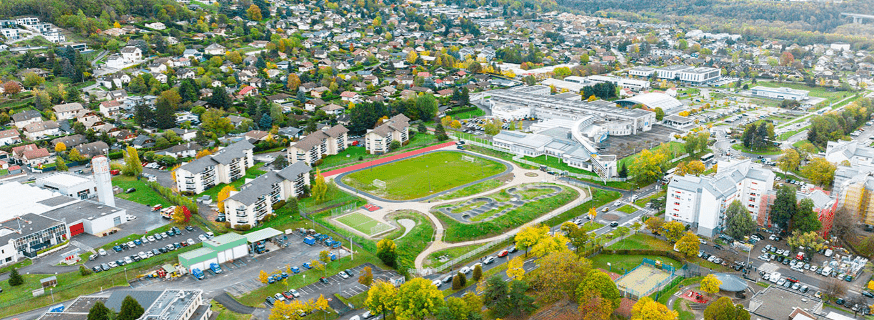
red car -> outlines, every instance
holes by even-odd
[[[508,256],[509,253],[508,250],[502,250],[502,251],[498,253],[498,257],[502,258]]]

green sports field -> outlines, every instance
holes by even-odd
[[[373,235],[374,231],[378,234],[393,228],[386,224],[377,221],[359,212],[355,212],[336,218],[336,220],[366,235]],[[378,230],[373,228],[379,226]]]
[[[348,174],[341,180],[350,186],[387,199],[398,200],[407,200],[420,198],[498,174],[505,170],[505,166],[500,163],[479,157],[467,155],[459,152],[435,152],[391,163],[377,166]],[[377,179],[385,183],[385,189],[375,186],[373,182]],[[462,156],[473,157],[474,162],[462,160]]]

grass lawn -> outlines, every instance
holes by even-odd
[[[354,212],[335,219],[336,220],[364,234],[369,235],[377,234],[393,228],[391,226],[387,225],[358,212]]]
[[[265,173],[266,171],[259,169],[265,165],[264,163],[257,163],[252,167],[247,169],[246,174],[242,177],[230,183],[236,190],[240,190],[240,187],[245,183],[246,179],[253,179]],[[209,189],[198,195],[198,197],[205,195],[209,195],[214,201],[217,200],[217,194],[228,184],[221,183]]]
[[[358,161],[359,157],[363,159],[367,159],[373,157],[373,155],[368,154],[365,147],[351,146],[336,155],[329,156],[323,159],[322,163],[317,167],[322,168],[327,168]]]
[[[733,144],[731,147],[736,150],[748,153],[760,155],[776,155],[781,154],[782,150],[778,147],[771,147],[766,150],[762,151],[755,151],[748,148],[739,143],[737,144]]]
[[[827,88],[823,87],[811,87],[804,84],[792,83],[784,82],[780,83],[768,81],[757,81],[757,85],[774,88],[779,87],[786,87],[794,89],[805,90],[809,91],[809,95],[822,98],[826,98],[829,102],[834,103],[854,93],[851,92],[831,91]]]
[[[368,202],[364,199],[339,189],[333,182],[329,182],[324,202],[317,203],[313,197],[304,198],[298,201],[301,212],[315,212],[340,205],[352,203],[356,203],[359,205],[363,205]]]
[[[684,144],[676,141],[672,141],[668,143],[672,151],[673,155],[670,159],[676,158],[676,157],[686,153],[684,148]],[[620,160],[618,165],[620,164],[624,164],[627,166],[633,164],[634,160],[640,155],[637,153],[626,157]],[[656,146],[648,150],[655,152],[661,146]]]
[[[601,268],[609,271],[612,267],[612,271],[621,274],[625,271],[629,271],[636,267],[642,263],[643,258],[648,258],[654,260],[660,261],[664,264],[669,264],[678,269],[682,267],[683,263],[666,257],[654,255],[623,255],[599,254],[589,258],[592,262],[593,268]],[[608,263],[612,264],[609,266],[606,264]]]
[[[440,196],[438,199],[443,200],[449,200],[473,195],[492,190],[497,188],[503,185],[505,183],[503,181],[496,179],[491,179],[448,193]]]
[[[675,311],[679,312],[679,320],[695,320],[695,316],[693,312],[689,311],[690,310],[688,306],[688,301],[684,299],[677,299],[673,307]]]
[[[491,217],[495,214],[504,210],[512,206],[512,205],[508,204],[507,205],[503,205],[482,213],[471,218],[469,219],[474,222],[478,222]]]
[[[116,194],[117,197],[135,202],[149,206],[153,206],[159,204],[165,207],[174,205],[146,184],[146,180],[138,180],[134,177],[119,175],[112,177],[112,184],[122,189],[122,193]],[[137,191],[130,193],[125,193],[125,190],[130,188],[135,188]]]
[[[505,167],[497,162],[482,158],[475,158],[477,161],[472,162],[461,160],[464,154],[456,152],[435,152],[387,164],[380,165],[372,168],[351,173],[343,178],[343,182],[355,188],[369,192],[392,200],[406,200],[419,198],[504,172]],[[373,185],[373,181],[378,179],[385,182],[386,187],[383,191]]]
[[[788,131],[781,134],[778,137],[779,140],[785,140],[805,130],[808,130],[810,126],[806,126],[796,130]]]
[[[5,272],[10,272],[12,268],[19,269],[33,264],[31,259],[25,259],[14,264],[6,266],[2,268],[0,268],[0,274],[7,273]]]
[[[214,314],[218,314],[216,320],[247,320],[252,318],[252,314],[244,314],[236,313],[232,311],[228,310],[222,305],[212,300],[212,309]]]
[[[454,119],[466,119],[478,117],[485,115],[485,112],[481,109],[477,108],[477,109],[452,115],[453,120]]]
[[[626,238],[622,241],[612,245],[606,249],[641,249],[645,250],[649,249],[654,250],[662,250],[667,251],[673,249],[673,246],[667,242],[645,234],[637,233]]]
[[[621,212],[628,213],[630,214],[636,212],[637,210],[636,208],[630,205],[625,205],[616,210]]]
[[[621,193],[616,191],[611,191],[595,188],[591,188],[593,194],[591,200],[586,202],[563,213],[544,222],[545,225],[552,226],[556,226],[575,217],[587,215],[591,208],[596,208],[613,201],[621,197]]]
[[[492,145],[492,144],[491,140],[487,140],[479,137],[476,135],[459,131],[451,130],[453,131],[448,131],[453,135],[461,139],[469,140],[478,142],[490,145]]]
[[[542,199],[527,203],[495,219],[485,222],[467,224],[458,221],[439,212],[434,212],[445,228],[444,241],[452,243],[477,239],[497,235],[524,224],[540,216],[548,213],[572,201],[580,196],[576,190],[564,187],[562,192],[555,196]]]
[[[797,142],[793,143],[793,147],[800,148],[805,148],[812,147],[812,149],[817,151],[817,152],[821,151],[821,149],[809,141],[805,139],[806,140],[800,140]]]
[[[459,257],[466,253],[471,251],[482,246],[484,244],[474,244],[465,246],[455,247],[438,251],[432,253],[425,259],[424,264],[425,267],[436,267],[441,265],[445,262],[441,262],[437,259],[441,256],[447,256],[449,260],[451,260]]]

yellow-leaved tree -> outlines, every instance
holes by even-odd
[[[385,281],[376,281],[370,288],[367,294],[367,298],[364,303],[364,307],[368,309],[374,315],[382,314],[384,320],[387,314],[394,310],[395,304],[397,298],[398,290],[393,284]]]
[[[225,213],[224,202],[230,195],[230,192],[235,191],[237,190],[231,185],[225,185],[220,191],[217,196],[217,205],[219,212],[224,213]]]
[[[517,247],[524,247],[526,251],[525,257],[527,257],[529,250],[535,246],[539,241],[547,237],[547,233],[549,232],[549,227],[542,225],[528,225],[518,232],[515,238],[515,240]]]
[[[508,277],[515,280],[521,280],[525,273],[523,266],[525,259],[521,256],[517,256],[509,261],[506,272]]]
[[[259,279],[262,283],[267,284],[268,282],[269,275],[263,270],[262,269],[259,273]]]
[[[62,152],[66,151],[66,145],[62,142],[58,142],[55,146],[54,148],[55,152]]]
[[[703,278],[700,283],[700,289],[704,292],[710,295],[716,294],[719,290],[719,286],[723,283],[712,274],[709,274]]]
[[[669,310],[665,305],[655,301],[646,295],[635,303],[632,308],[632,315],[631,320],[674,320],[678,319],[679,315],[677,311]]]
[[[325,201],[325,197],[328,189],[324,176],[321,174],[319,169],[317,169],[313,185],[311,191],[313,197],[316,203],[321,203]]]

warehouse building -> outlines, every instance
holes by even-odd
[[[75,174],[62,172],[36,179],[35,184],[39,187],[46,189],[53,190],[70,197],[81,199],[88,199],[97,195],[96,189],[97,189],[96,185],[93,179]]]
[[[187,268],[190,272],[194,269],[207,270],[211,263],[223,263],[237,259],[240,259],[248,255],[247,237],[236,233],[231,232],[213,238],[203,242],[203,247],[198,249],[183,253],[178,256],[179,262],[183,267]]]
[[[809,91],[805,90],[800,90],[784,87],[776,88],[757,86],[750,89],[753,96],[767,98],[771,99],[788,100],[803,101],[809,99]]]

